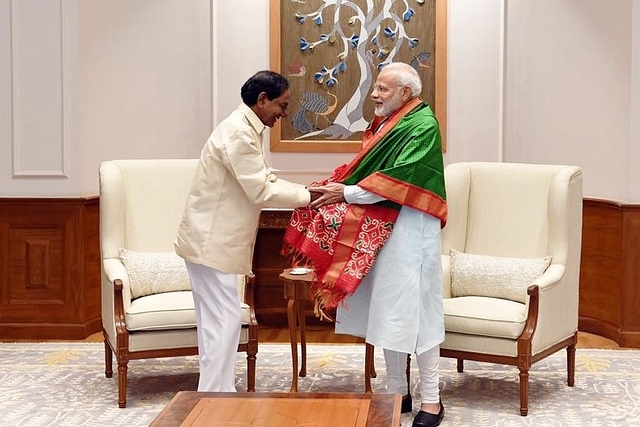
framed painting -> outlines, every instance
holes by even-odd
[[[271,69],[279,72],[289,79],[292,95],[287,118],[278,121],[271,131],[271,152],[359,152],[362,134],[373,115],[373,104],[369,98],[378,71],[391,62],[405,62],[414,67],[420,75],[423,83],[421,98],[431,105],[440,124],[444,151],[446,138],[446,0],[270,0],[270,51]]]

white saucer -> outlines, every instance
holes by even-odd
[[[294,268],[289,271],[289,274],[294,275],[304,275],[312,271],[311,269],[304,267],[296,267],[298,268]]]

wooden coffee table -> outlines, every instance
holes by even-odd
[[[236,425],[241,426],[274,426],[285,427],[303,424],[328,426],[353,427],[398,427],[400,422],[401,394],[363,393],[226,393],[182,391],[175,396],[150,425],[150,427],[195,427]]]

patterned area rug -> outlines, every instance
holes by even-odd
[[[181,357],[129,362],[128,407],[123,409],[117,408],[117,379],[104,377],[104,345],[97,343],[65,343],[0,343],[0,427],[85,426],[148,426],[178,390],[195,390],[197,383],[197,358]],[[608,350],[582,350],[578,349],[575,388],[566,386],[566,353],[562,351],[534,365],[530,373],[529,414],[526,418],[519,415],[518,372],[514,367],[465,361],[465,373],[457,373],[454,359],[442,359],[441,368],[442,397],[446,412],[442,426],[640,426],[640,351]],[[364,347],[360,345],[309,345],[308,351],[307,377],[299,379],[299,391],[334,392],[362,392],[364,388]],[[286,392],[290,389],[291,373],[290,346],[282,344],[261,344],[258,356],[257,391]],[[384,363],[381,351],[376,351],[377,377],[371,381],[375,392],[384,392]],[[237,373],[237,390],[245,390],[245,362],[242,354],[238,354]],[[419,398],[416,391],[418,380],[417,367],[412,368],[412,385],[415,414]],[[412,414],[404,414],[402,426],[411,426]]]

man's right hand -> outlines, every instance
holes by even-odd
[[[331,182],[322,186],[312,186],[308,187],[308,190],[313,193],[319,193],[320,196],[312,200],[308,207],[317,208],[329,204],[345,202],[344,193],[344,189],[345,185],[341,183]]]

